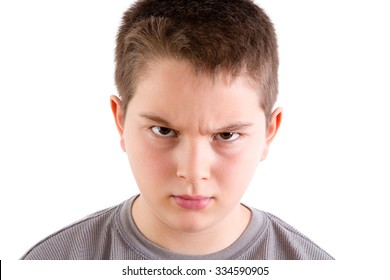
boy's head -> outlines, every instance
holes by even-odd
[[[233,78],[239,75],[246,75],[257,90],[260,105],[268,119],[277,97],[278,89],[278,60],[276,36],[273,26],[268,17],[259,7],[249,0],[224,1],[216,0],[191,1],[183,0],[142,0],[136,2],[124,15],[122,24],[118,32],[116,54],[116,82],[123,105],[124,115],[126,114],[127,106],[134,94],[139,80],[146,74],[151,63],[162,58],[171,58],[189,63],[194,69],[196,73],[206,74],[213,78],[222,72],[227,72]]]
[[[278,63],[274,30],[266,15],[249,0],[221,1],[210,0],[186,1],[182,0],[162,1],[143,0],[138,2],[126,12],[118,35],[116,80],[121,98],[111,97],[111,105],[121,139],[121,146],[126,153],[141,195],[134,202],[132,213],[137,226],[146,237],[162,247],[191,254],[203,254],[224,248],[243,232],[250,216],[249,211],[239,203],[259,162],[264,159],[280,124],[281,110],[277,109],[271,112],[277,93],[277,73]],[[178,233],[191,233],[224,233],[223,242],[204,242],[204,248],[183,247],[186,242],[168,242],[167,234]]]

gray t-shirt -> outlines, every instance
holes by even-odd
[[[97,212],[51,235],[37,244],[21,258],[28,260],[34,259],[41,260],[48,259],[52,260],[81,259],[85,260],[102,259],[130,260],[187,259],[212,259],[216,260],[233,259],[249,260],[254,259],[284,260],[293,259],[317,260],[333,258],[310,240],[288,224],[271,214],[248,207],[252,213],[251,221],[241,236],[230,246],[220,251],[208,255],[196,256],[178,254],[158,246],[147,240],[137,228],[130,214],[134,197],[117,206]]]

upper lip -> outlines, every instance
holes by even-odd
[[[183,199],[190,200],[197,200],[208,199],[211,197],[199,195],[176,195],[176,197],[179,197]]]

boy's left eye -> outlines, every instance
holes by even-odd
[[[236,140],[240,135],[239,133],[227,132],[223,132],[216,135],[215,138],[220,141],[228,142]]]

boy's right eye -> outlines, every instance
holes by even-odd
[[[169,128],[158,126],[154,126],[150,128],[155,134],[161,137],[170,137],[177,136],[177,133],[173,130]]]

